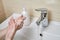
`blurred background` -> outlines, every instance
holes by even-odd
[[[25,6],[28,12],[29,14],[30,12],[30,16],[37,17],[41,16],[40,15],[40,13],[35,11],[35,9],[40,8],[47,8],[48,10],[49,15],[48,13],[49,17],[49,20],[59,21],[60,23],[60,0],[0,0],[0,24],[2,22],[11,15],[12,15],[12,13],[16,12],[17,13],[21,13],[23,7]]]

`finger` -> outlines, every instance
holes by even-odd
[[[18,28],[22,28],[23,24],[23,21],[19,26]]]
[[[23,21],[27,18],[23,16],[22,19]]]
[[[21,19],[23,16],[24,15],[22,15],[18,17],[17,20]]]
[[[13,25],[14,23],[15,25],[15,21],[13,17],[11,21]]]
[[[23,21],[19,24],[23,24],[24,22]]]
[[[13,17],[12,16],[9,22],[10,25],[15,23],[15,21]]]
[[[9,22],[9,26],[10,25],[13,18],[12,16]]]
[[[23,16],[22,15],[18,17],[15,21],[21,20],[21,19]]]
[[[26,16],[25,18],[22,14],[21,16],[16,19],[19,20],[25,20]]]
[[[19,25],[23,24],[23,21],[21,21],[17,23]]]
[[[17,22],[22,22],[27,18],[25,17],[20,17],[20,18],[15,21]]]

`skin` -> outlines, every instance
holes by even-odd
[[[17,30],[21,29],[23,25],[25,18],[26,17],[21,16],[16,19],[16,20],[12,17],[10,20],[8,27],[2,30],[0,30],[1,31],[0,34],[1,35],[0,38],[3,38],[5,35],[5,40],[13,40],[15,34]]]
[[[8,27],[5,28],[1,30],[0,31],[0,40],[4,39],[5,36],[7,31]]]

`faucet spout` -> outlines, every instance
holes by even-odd
[[[41,22],[42,24],[42,26],[47,26],[48,24],[48,17],[47,19],[48,15],[47,17],[48,13],[47,15],[47,9],[45,8],[39,8],[41,9],[36,9],[36,11],[41,11],[41,15],[36,22],[38,26],[39,25],[40,25]]]

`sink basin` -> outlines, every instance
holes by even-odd
[[[24,27],[16,33],[16,36],[15,34],[14,40],[37,40],[38,38],[38,34],[37,27],[36,26],[28,27],[30,26],[26,26]]]
[[[60,40],[60,22],[51,21],[49,24],[49,26],[44,30],[42,34],[43,34],[43,35],[42,39],[39,34],[40,34],[40,29],[37,25],[36,22],[37,18],[35,18],[31,21],[33,22],[28,26],[23,26],[23,28],[22,29],[17,31],[14,37],[14,40],[42,40],[40,39],[45,40]],[[3,29],[8,26],[8,23],[11,17],[12,16],[16,18],[18,16],[20,16],[20,14],[14,14],[12,15],[3,22],[0,24],[0,29]]]
[[[45,40],[60,40],[60,22],[52,21],[51,21],[49,25],[43,33],[43,35],[42,39]]]
[[[36,21],[32,22],[29,26],[25,26],[20,30],[17,32],[14,38],[14,40],[39,40],[40,38],[38,34],[38,27],[35,22]]]

